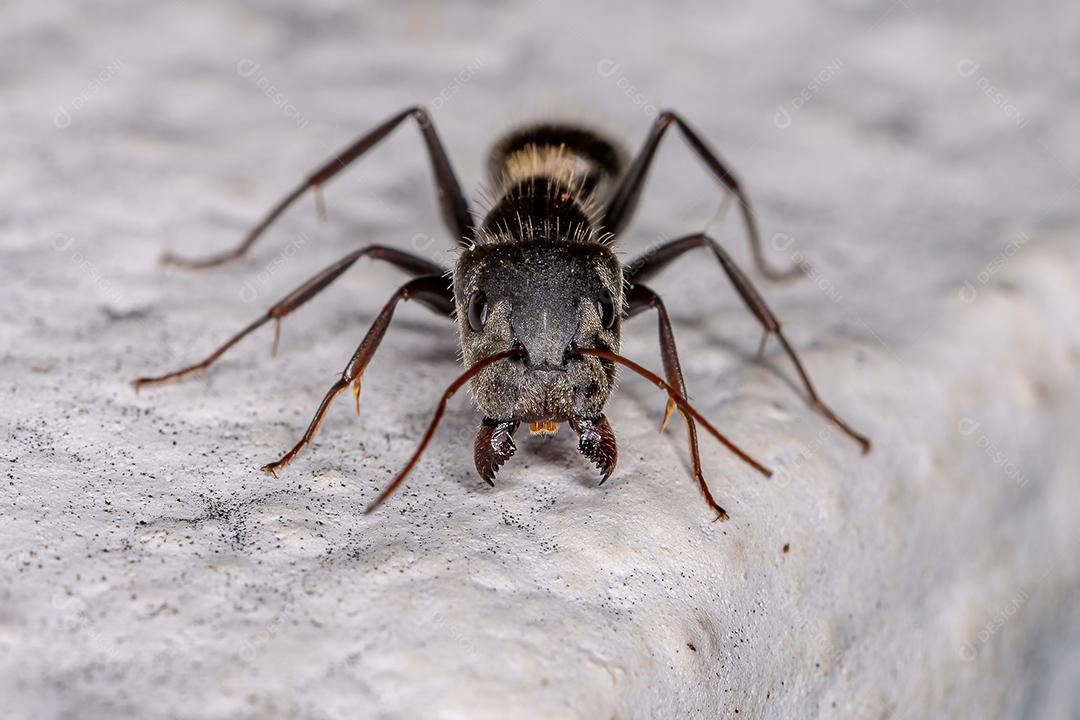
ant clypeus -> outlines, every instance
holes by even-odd
[[[614,433],[603,411],[620,364],[644,376],[668,393],[664,423],[677,406],[686,423],[693,474],[709,506],[723,519],[728,515],[712,496],[702,474],[695,421],[766,477],[772,473],[728,440],[688,403],[670,320],[660,296],[643,283],[690,249],[709,249],[764,329],[759,356],[769,335],[774,334],[795,366],[812,406],[868,451],[871,444],[822,402],[779,323],[749,279],[717,242],[703,232],[675,239],[623,266],[612,251],[613,242],[631,220],[659,143],[666,130],[674,125],[739,205],[757,270],[773,281],[798,275],[800,268],[778,273],[764,259],[753,214],[737,180],[692,128],[675,111],[660,112],[641,151],[631,163],[616,142],[575,124],[544,122],[521,127],[498,140],[489,157],[493,204],[477,227],[448,158],[425,109],[412,106],[386,121],[337,154],[276,205],[233,251],[194,261],[166,255],[167,264],[202,269],[242,257],[275,219],[308,189],[318,189],[410,117],[418,123],[433,169],[443,218],[461,249],[451,271],[414,254],[382,245],[363,246],[318,273],[199,363],[165,375],[136,379],[135,387],[175,379],[206,368],[242,338],[273,319],[276,345],[280,320],[324,289],[363,256],[386,261],[415,278],[400,287],[381,310],[342,374],[326,394],[302,439],[278,460],[263,467],[271,473],[287,464],[312,440],[333,398],[351,385],[358,404],[361,376],[386,332],[398,302],[414,298],[441,315],[456,318],[466,371],[448,387],[420,444],[406,465],[368,508],[370,513],[400,485],[427,445],[450,397],[468,381],[483,417],[475,442],[475,464],[480,476],[491,485],[498,469],[516,450],[512,436],[522,421],[535,433],[553,433],[565,421],[578,435],[580,452],[608,478],[615,467],[617,454]],[[621,322],[651,308],[657,312],[665,380],[618,354]]]

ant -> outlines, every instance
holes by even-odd
[[[187,259],[166,253],[164,263],[187,268],[208,268],[241,258],[276,219],[310,188],[322,213],[321,187],[410,118],[418,124],[432,167],[442,217],[461,250],[450,271],[427,259],[384,245],[362,246],[313,276],[200,362],[168,374],[136,379],[135,387],[177,379],[208,368],[238,341],[273,320],[275,352],[282,319],[318,294],[363,257],[385,261],[411,276],[382,308],[337,381],[329,388],[302,438],[279,459],[262,467],[271,474],[285,466],[312,440],[334,397],[351,386],[358,413],[362,374],[381,343],[399,302],[413,299],[456,322],[466,371],[447,388],[417,449],[403,468],[365,511],[370,513],[398,488],[427,446],[452,395],[468,382],[483,417],[473,446],[477,473],[491,486],[500,467],[515,453],[514,432],[526,421],[532,433],[551,434],[564,422],[578,435],[580,453],[597,467],[606,482],[617,465],[616,437],[603,409],[613,389],[618,364],[643,376],[668,394],[661,430],[677,407],[686,424],[692,471],[704,498],[719,520],[728,515],[712,496],[701,470],[696,422],[758,472],[770,477],[770,471],[724,436],[689,404],[670,319],[661,297],[644,283],[686,252],[704,247],[716,258],[743,301],[763,327],[759,358],[770,335],[775,335],[799,375],[811,406],[868,451],[871,441],[844,422],[821,399],[777,319],[743,271],[713,238],[702,232],[672,240],[623,265],[615,255],[613,244],[632,218],[661,139],[674,126],[739,207],[757,271],[772,281],[798,276],[803,267],[778,272],[765,261],[753,212],[737,179],[690,125],[672,110],[659,113],[641,150],[631,162],[619,143],[591,129],[570,123],[540,122],[520,127],[499,139],[490,152],[491,206],[477,224],[426,109],[410,106],[367,133],[315,171],[281,201],[232,250],[205,259]],[[618,353],[622,322],[651,309],[657,314],[665,380]]]

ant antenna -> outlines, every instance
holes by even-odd
[[[394,493],[417,462],[429,443],[439,422],[444,414],[449,399],[466,383],[483,369],[495,363],[508,358],[524,356],[524,351],[516,348],[489,356],[475,363],[462,374],[448,387],[438,405],[430,423],[419,445],[405,467],[397,474],[393,480],[364,511],[365,515],[372,512],[387,499],[390,495]]]

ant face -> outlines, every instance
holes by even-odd
[[[623,282],[621,265],[609,249],[601,245],[552,241],[540,241],[523,244],[484,243],[464,252],[455,267],[454,286],[460,337],[465,363],[469,365],[491,354],[516,348],[524,351],[524,357],[488,367],[473,378],[471,387],[479,408],[491,419],[532,422],[553,421],[599,417],[614,385],[614,367],[606,367],[598,358],[570,355],[570,347],[618,350],[620,322],[623,309]]]

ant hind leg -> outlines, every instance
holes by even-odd
[[[167,253],[161,258],[163,263],[188,269],[199,269],[217,266],[243,257],[270,225],[310,188],[316,192],[316,204],[320,218],[326,215],[320,191],[321,186],[371,149],[408,118],[416,119],[428,152],[433,172],[443,220],[460,245],[472,240],[475,230],[468,204],[443,145],[426,110],[415,105],[404,110],[359,138],[317,169],[304,181],[275,205],[261,221],[247,233],[240,243],[232,249],[209,257],[190,259]]]

